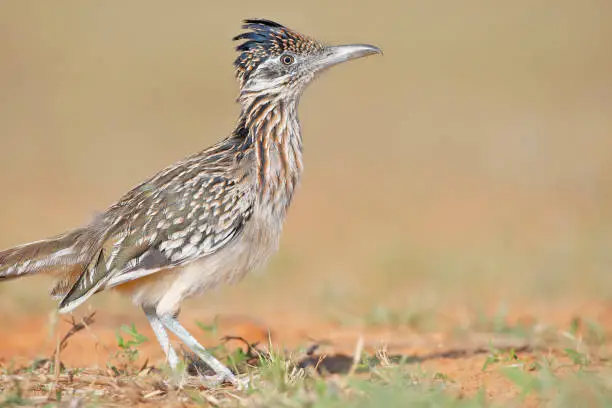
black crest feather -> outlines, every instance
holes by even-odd
[[[244,21],[242,28],[247,31],[236,36],[232,39],[236,41],[246,40],[240,44],[236,48],[239,54],[234,63],[238,77],[242,83],[247,80],[250,74],[262,61],[272,56],[277,56],[286,51],[290,51],[299,54],[304,54],[318,51],[322,49],[322,45],[310,38],[273,21],[265,19],[248,19]]]

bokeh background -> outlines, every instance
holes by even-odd
[[[565,324],[576,314],[598,319],[610,312],[612,284],[612,3],[606,0],[569,1],[318,1],[295,3],[263,0],[255,2],[157,1],[0,1],[0,247],[8,247],[62,232],[85,222],[155,171],[230,134],[238,114],[232,64],[235,54],[231,40],[245,17],[270,18],[329,43],[363,42],[380,46],[386,55],[361,60],[330,70],[311,86],[300,103],[307,171],[288,217],[280,251],[262,274],[253,274],[236,287],[225,288],[185,304],[185,311],[205,320],[215,315],[246,315],[284,328],[299,327],[306,330],[331,321],[353,327],[387,319],[399,324],[472,324],[479,316],[503,314],[510,319],[532,317]],[[39,333],[55,303],[47,296],[49,279],[38,277],[0,285],[1,333],[18,332],[23,343],[27,333]],[[111,327],[132,321],[146,328],[142,314],[114,292],[98,295],[90,304]],[[14,324],[30,321],[36,326],[29,331]]]

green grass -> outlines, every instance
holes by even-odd
[[[523,350],[490,348],[488,355],[466,355],[458,358],[482,360],[480,378],[496,379],[491,390],[482,381],[478,387],[465,388],[465,376],[452,375],[442,367],[434,369],[411,358],[390,355],[383,349],[373,354],[362,351],[359,345],[355,353],[361,356],[336,374],[330,374],[322,357],[333,358],[310,350],[306,355],[317,364],[302,364],[306,357],[303,351],[288,352],[280,350],[272,344],[228,350],[223,342],[212,350],[215,355],[241,375],[249,378],[253,388],[241,391],[228,386],[208,390],[197,376],[190,375],[189,359],[173,377],[165,367],[158,368],[138,363],[139,347],[148,340],[133,325],[120,327],[116,336],[118,352],[110,356],[106,369],[90,369],[63,367],[56,373],[51,361],[37,361],[26,367],[3,363],[0,375],[0,407],[39,406],[59,406],[79,398],[86,406],[131,405],[155,406],[162,403],[170,406],[269,407],[339,408],[346,407],[520,407],[526,404],[554,407],[612,407],[612,367],[605,354],[605,337],[601,328],[576,320],[571,322],[569,330],[556,332],[557,336],[549,341],[549,347]],[[199,326],[209,334],[217,334],[217,321]],[[467,364],[462,359],[456,365]]]

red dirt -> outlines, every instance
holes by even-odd
[[[292,351],[295,358],[303,357],[303,352],[296,351],[299,346],[308,346],[318,342],[321,346],[318,352],[325,354],[343,353],[352,355],[359,338],[363,338],[365,351],[373,351],[385,346],[389,354],[403,354],[419,359],[418,364],[428,373],[440,373],[453,381],[454,391],[460,394],[473,395],[484,387],[489,398],[506,400],[517,395],[517,390],[494,368],[483,370],[490,344],[500,347],[519,348],[524,345],[524,341],[503,335],[471,333],[466,337],[453,334],[452,324],[442,332],[423,333],[404,327],[348,327],[330,323],[293,320],[268,317],[269,327],[265,322],[243,316],[222,316],[217,319],[218,330],[215,336],[205,332],[196,326],[194,316],[185,313],[181,319],[206,346],[218,345],[221,337],[228,335],[241,337],[252,343],[257,342],[265,348],[271,339],[273,346]],[[58,322],[55,332],[51,337],[49,319],[41,316],[18,319],[12,318],[0,325],[3,333],[3,344],[0,350],[0,361],[28,364],[34,357],[51,356],[60,337],[70,329],[71,324],[63,320]],[[131,322],[124,316],[106,314],[101,310],[92,326],[70,338],[67,348],[61,353],[61,360],[67,367],[104,367],[110,356],[118,351],[115,333],[119,325]],[[576,315],[570,307],[542,310],[533,307],[508,319],[528,324],[535,322],[551,324],[566,328]],[[162,362],[163,354],[144,318],[136,322],[138,330],[151,340],[139,347],[142,360],[148,359],[154,364]],[[597,321],[606,328],[612,320],[611,307],[606,304],[591,304],[580,306],[580,315]],[[520,359],[527,363],[536,360],[536,352],[526,349],[518,353]],[[228,348],[242,346],[240,341],[229,341]],[[551,348],[550,353],[561,359],[563,355]]]

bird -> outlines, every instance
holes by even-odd
[[[41,273],[53,275],[57,280],[50,294],[59,301],[59,313],[71,312],[94,294],[111,288],[129,296],[134,304],[143,310],[171,368],[175,370],[180,360],[169,339],[168,332],[172,333],[216,373],[209,379],[218,384],[226,382],[245,387],[245,381],[240,379],[209,352],[177,320],[182,301],[224,284],[237,282],[249,272],[262,267],[278,247],[284,219],[303,172],[303,144],[297,107],[302,93],[318,74],[335,65],[358,58],[382,53],[381,48],[366,44],[328,45],[273,21],[259,18],[243,20],[242,32],[234,38],[238,55],[233,63],[239,87],[237,102],[240,106],[240,114],[233,131],[218,143],[168,166],[134,188],[84,226],[47,239],[29,243],[0,252],[0,281]]]

